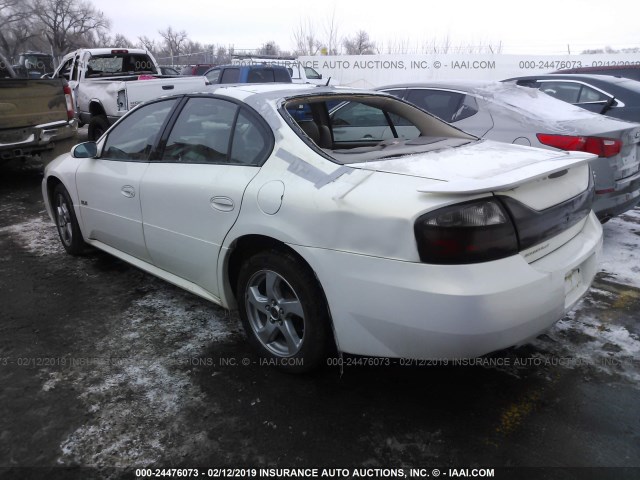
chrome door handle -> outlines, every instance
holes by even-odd
[[[128,198],[132,198],[135,197],[135,188],[130,185],[126,185],[122,187],[121,192],[122,195]]]
[[[213,208],[220,211],[228,212],[234,209],[235,205],[232,199],[228,197],[224,196],[215,196],[210,199],[210,203]]]

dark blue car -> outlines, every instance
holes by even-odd
[[[267,64],[260,64],[258,65],[223,65],[214,67],[205,72],[204,75],[211,84],[257,83],[293,83],[289,71],[283,66]]]

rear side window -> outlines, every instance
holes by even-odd
[[[261,124],[241,110],[236,123],[234,131],[231,153],[231,163],[236,164],[257,166],[262,164],[266,159],[270,151],[271,142],[269,140],[267,133]]]
[[[579,103],[604,102],[608,101],[610,99],[606,95],[596,90],[589,87],[583,85],[581,90],[579,99]]]
[[[406,99],[412,103],[447,122],[452,122],[457,113],[462,106],[466,95],[456,92],[436,90],[418,89],[408,91]],[[457,121],[463,118],[456,118]]]
[[[287,70],[285,69],[275,69],[274,72],[275,76],[275,80],[276,82],[287,83],[291,83],[291,76]]]
[[[578,103],[581,89],[581,85],[576,83],[566,82],[541,82],[540,90],[557,99],[570,103]]]
[[[230,83],[238,83],[239,79],[239,68],[226,68],[223,72],[219,83],[225,84]]]
[[[247,76],[247,83],[273,83],[275,80],[274,72],[273,69],[265,68],[258,69],[250,69]]]
[[[541,82],[540,90],[560,100],[573,104],[596,103],[603,103],[608,101],[610,97],[603,93],[595,89],[583,84],[573,82],[553,81],[546,82]]]

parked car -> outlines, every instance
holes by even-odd
[[[272,363],[290,371],[304,371],[322,364],[332,348],[352,354],[431,359],[473,357],[526,341],[553,325],[586,293],[595,275],[602,244],[602,229],[591,209],[593,178],[588,163],[593,154],[543,150],[476,139],[408,103],[382,93],[301,85],[264,85],[212,86],[209,92],[159,98],[134,109],[109,129],[99,142],[82,143],[47,166],[41,187],[46,205],[68,254],[79,254],[87,243],[226,308],[237,308],[250,341]],[[387,118],[392,132],[396,121],[414,129],[410,139],[370,140],[354,143],[335,140],[326,101],[353,102]],[[308,104],[314,120],[298,123],[288,112]]]
[[[179,76],[180,74],[175,68],[168,66],[159,66],[160,72],[163,75],[168,75]]]
[[[640,64],[636,64],[634,65],[615,65],[601,66],[581,67],[569,69],[559,70],[550,73],[555,74],[589,74],[604,75],[627,78],[640,81]]]
[[[77,126],[70,89],[65,79],[42,79],[10,78],[0,80],[0,158],[0,162],[17,159],[22,160],[38,155],[44,161],[52,160],[54,147],[70,149],[76,142]]]
[[[159,67],[154,57],[145,49],[108,48],[80,49],[65,55],[52,77],[66,79],[70,85],[80,126],[88,123],[88,139],[97,140],[113,123],[130,109],[147,100],[168,94],[192,91],[199,86],[205,87],[206,81],[203,77],[187,78],[155,78],[159,71]]]
[[[207,71],[204,75],[211,84],[253,83],[293,83],[288,70],[282,66],[266,64],[259,64],[257,65],[224,65],[215,67]]]
[[[292,83],[309,83],[319,85],[330,85],[334,86],[340,83],[333,78],[323,78],[323,75],[310,66],[301,61],[297,57],[285,56],[272,56],[264,55],[260,56],[244,55],[235,55],[232,60],[233,65],[239,66],[248,65],[275,65],[284,66],[288,71],[291,77]]]
[[[640,81],[604,75],[550,74],[536,76],[518,77],[506,80],[506,82],[514,82],[521,86],[537,88],[555,98],[596,113],[634,122],[640,122]]]
[[[195,65],[188,65],[182,68],[179,75],[192,76],[202,76],[206,71],[215,66],[215,64],[197,64]]]
[[[50,54],[39,52],[29,51],[19,55],[18,64],[14,65],[13,66],[14,71],[18,77],[25,78],[40,78],[44,75],[52,73],[54,70],[54,60],[52,55]]]
[[[398,85],[379,88],[413,103],[461,129],[480,137],[510,143],[553,149],[585,151],[596,154],[600,157],[591,163],[596,175],[596,198],[594,202],[594,210],[602,222],[635,206],[640,200],[640,125],[598,115],[554,99],[535,90],[497,82],[434,81],[426,83]]]

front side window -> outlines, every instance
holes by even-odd
[[[58,75],[59,78],[64,78],[68,80],[71,80],[71,71],[73,64],[73,58],[70,58],[61,66]]]
[[[309,79],[314,79],[318,80],[322,78],[322,77],[316,70],[311,67],[304,67],[306,77]]]
[[[227,163],[231,137],[238,108],[234,103],[213,98],[191,97],[180,113],[174,125],[168,138],[162,159],[164,161],[194,163]]]
[[[169,114],[177,100],[169,99],[142,106],[134,110],[120,121],[108,134],[101,157],[108,159],[131,161],[147,161],[154,144]]]
[[[205,75],[208,81],[213,84],[217,84],[219,81],[221,69],[215,69],[210,71]]]

